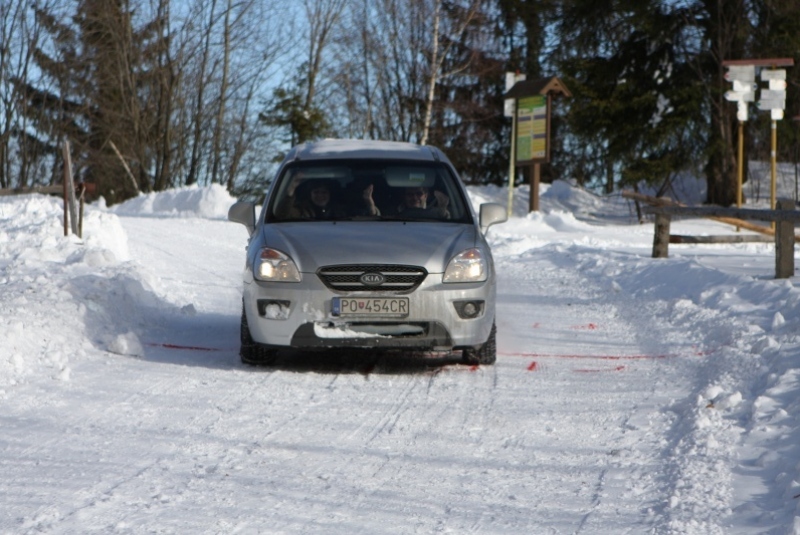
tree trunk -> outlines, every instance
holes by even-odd
[[[220,90],[216,120],[213,136],[212,145],[213,145],[212,154],[213,160],[211,178],[212,183],[217,183],[217,181],[221,158],[221,140],[222,132],[225,116],[225,111],[228,89],[228,82],[230,55],[230,15],[232,7],[232,0],[228,0],[224,18],[223,37],[223,54],[222,77],[220,84]]]
[[[214,11],[216,7],[216,0],[212,0],[209,10],[208,26],[205,30],[201,62],[196,82],[197,86],[195,114],[192,118],[194,129],[194,133],[192,139],[192,144],[189,169],[185,184],[190,185],[198,182],[200,154],[203,144],[203,108],[205,93],[206,79],[206,71],[211,43],[211,35],[214,24]]]

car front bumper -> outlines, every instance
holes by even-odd
[[[244,289],[244,304],[251,336],[256,343],[275,348],[333,348],[340,347],[431,350],[446,351],[463,347],[475,347],[485,342],[489,336],[494,319],[495,286],[492,278],[483,283],[441,283],[441,274],[431,274],[412,292],[401,294],[385,292],[354,292],[345,294],[332,291],[314,274],[305,273],[301,283],[271,283],[256,281],[246,274]],[[332,314],[332,298],[345,297],[409,297],[409,316],[400,318],[364,316],[339,317]],[[474,317],[464,318],[464,303],[476,303],[480,312]]]

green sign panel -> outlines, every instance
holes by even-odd
[[[547,127],[547,98],[543,94],[519,99],[517,105],[517,137],[516,156],[517,162],[546,161],[548,156],[547,140],[548,136]]]

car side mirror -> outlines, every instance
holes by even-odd
[[[246,227],[251,237],[255,231],[255,203],[252,202],[240,201],[231,206],[228,212],[228,220],[234,222],[242,224]]]
[[[479,218],[481,230],[484,234],[492,224],[505,222],[507,219],[507,211],[506,207],[498,203],[484,203],[480,205],[480,213]]]

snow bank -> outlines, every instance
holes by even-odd
[[[563,181],[541,189],[541,212],[527,214],[528,188],[520,187],[514,199],[514,219],[490,230],[496,259],[519,258],[519,273],[524,273],[524,258],[553,251],[573,260],[565,266],[597,280],[598,285],[609,289],[609,300],[631,300],[644,312],[663,318],[667,343],[681,349],[689,339],[695,343],[688,353],[703,359],[699,374],[691,378],[694,398],[676,401],[671,409],[677,420],[665,451],[670,471],[662,476],[669,501],[660,513],[659,529],[666,533],[748,533],[747,526],[773,527],[770,532],[800,535],[800,409],[800,293],[796,279],[774,280],[774,246],[746,244],[722,247],[671,247],[671,258],[654,261],[648,255],[653,236],[653,225],[635,225],[633,213],[619,197],[598,197],[582,191]],[[689,234],[723,234],[732,230],[706,220],[675,222]],[[472,202],[506,202],[502,188],[471,188]],[[691,201],[702,196],[690,186],[681,191]],[[626,214],[630,219],[627,224],[616,226]]]
[[[80,358],[86,346],[83,321],[87,306],[71,295],[72,279],[104,271],[128,259],[127,239],[116,216],[89,208],[85,215],[84,228],[88,238],[83,242],[73,235],[63,237],[63,203],[56,198],[38,195],[0,198],[0,316],[0,390],[16,384],[30,374],[47,374],[57,380],[68,380],[70,375],[70,359]]]
[[[73,363],[81,359],[88,348],[97,347],[113,353],[135,356],[143,354],[137,332],[145,319],[176,308],[157,297],[158,282],[138,268],[128,249],[128,238],[119,221],[118,214],[144,216],[223,219],[234,200],[220,185],[205,188],[193,187],[138,197],[109,210],[102,205],[88,205],[85,210],[82,240],[73,235],[63,236],[63,201],[54,197],[39,195],[0,197],[0,341],[0,398],[6,395],[6,389],[22,382],[30,375],[49,375],[55,380],[69,381]]]
[[[195,185],[162,192],[143,194],[111,208],[112,212],[119,215],[134,216],[179,217],[187,218],[198,217],[213,219],[226,219],[229,207],[236,201],[223,186],[215,184],[207,187],[202,187]]]

